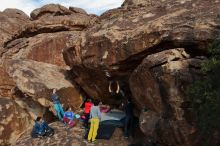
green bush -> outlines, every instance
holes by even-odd
[[[192,104],[195,112],[196,112],[197,118],[198,127],[202,136],[204,139],[204,146],[211,146],[217,134],[219,137],[220,127],[220,37],[213,42],[209,49],[209,58],[207,62],[202,65],[202,71],[205,75],[204,79],[195,82],[191,85],[190,85],[188,89],[188,93],[192,100]]]

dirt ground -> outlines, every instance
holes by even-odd
[[[51,127],[54,128],[55,132],[55,134],[51,137],[44,138],[40,139],[41,138],[32,139],[30,135],[31,129],[27,130],[27,132],[22,135],[17,141],[14,145],[15,146],[94,146],[92,145],[99,146],[127,146],[130,144],[129,139],[125,139],[123,136],[123,132],[122,129],[116,128],[114,133],[110,140],[101,140],[97,139],[95,143],[89,143],[85,140],[84,139],[85,129],[82,128],[82,123],[80,122],[77,123],[76,126],[70,129],[66,128],[61,122],[55,122],[50,124]]]

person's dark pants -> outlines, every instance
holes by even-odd
[[[124,135],[125,137],[129,137],[132,131],[133,123],[133,117],[131,116],[126,116],[125,119],[124,131]]]
[[[41,133],[37,133],[33,132],[31,134],[32,138],[37,138],[48,137],[54,135],[54,129],[50,128],[52,127],[47,127],[47,129],[44,129],[46,130]]]
[[[89,121],[88,123],[90,116],[89,112],[88,114],[86,113],[85,113],[85,114],[84,127],[87,128],[89,127]]]

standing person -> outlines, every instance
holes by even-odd
[[[124,132],[124,137],[127,138],[128,138],[131,132],[132,132],[133,122],[133,106],[130,100],[128,98],[127,100],[123,106],[124,106],[125,115],[126,115],[125,119]]]
[[[71,107],[68,107],[64,114],[64,118],[63,119],[66,126],[66,124],[69,125],[69,128],[72,128],[74,125],[75,124],[74,119],[74,114]]]
[[[84,123],[84,127],[87,128],[88,128],[88,120],[89,122],[91,108],[93,104],[91,100],[92,99],[87,99],[86,103],[85,101],[84,114],[85,118]]]
[[[95,102],[93,106],[91,107],[90,118],[91,118],[90,121],[91,123],[89,132],[88,137],[88,142],[93,141],[91,142],[95,142],[97,134],[97,133],[99,126],[99,122],[101,119],[101,114],[100,109],[98,105],[98,102]]]
[[[58,96],[56,93],[56,89],[53,89],[53,93],[51,97],[54,107],[56,111],[56,113],[60,121],[63,121],[64,112],[61,104]]]

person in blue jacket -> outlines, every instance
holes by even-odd
[[[31,135],[33,138],[40,138],[46,136],[52,136],[54,134],[54,130],[50,127],[48,125],[41,117],[37,117],[35,121],[35,125],[33,127]]]
[[[56,93],[56,89],[53,89],[53,93],[51,97],[55,110],[58,117],[60,121],[63,121],[64,111],[60,102],[59,97]]]
[[[69,128],[71,128],[75,125],[74,118],[74,114],[71,107],[68,107],[65,113],[64,114],[64,118],[63,118],[65,125],[69,125]]]

